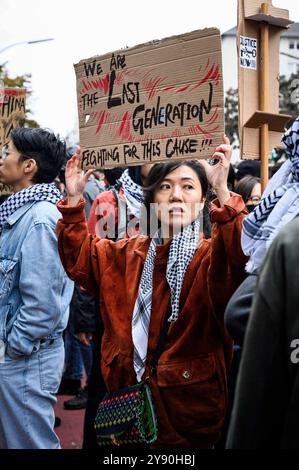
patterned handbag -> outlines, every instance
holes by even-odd
[[[114,445],[151,444],[157,439],[158,433],[158,427],[149,384],[149,378],[139,383],[115,391],[106,393],[98,408],[94,425],[99,446]],[[154,373],[160,356],[162,352],[169,325],[168,319],[168,315],[166,315],[160,335],[157,347],[153,354],[150,370],[152,375]]]
[[[140,382],[140,383],[106,394],[99,405],[95,421],[95,429],[99,446],[112,445],[123,445],[145,443],[149,444],[153,442],[157,439],[157,422],[149,386],[147,382]]]

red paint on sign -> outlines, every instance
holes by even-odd
[[[24,96],[24,92],[20,90],[10,89],[5,89],[4,87],[5,93],[5,95],[8,96]]]
[[[105,115],[105,111],[102,111],[100,114],[100,116],[97,129],[96,132],[97,135],[100,131],[102,127],[104,121]]]
[[[195,89],[199,88],[202,84],[206,83],[209,79],[211,79],[212,76],[214,72],[215,63],[210,69],[208,73],[206,75],[198,84],[193,87],[193,89]]]
[[[86,91],[89,91],[90,87],[88,87],[88,86],[84,80],[82,80],[83,85]]]
[[[213,114],[207,122],[211,124],[217,119],[218,115],[218,105],[217,105]]]
[[[194,126],[195,132],[196,130],[198,135],[199,133],[204,135],[210,138],[212,138],[212,135],[204,129],[199,125],[198,124]]]
[[[174,86],[170,86],[163,89],[164,93],[165,92],[173,90],[175,87]]]
[[[109,74],[107,74],[104,78],[100,80],[100,85],[99,87],[104,93],[106,95],[108,94],[109,84]]]
[[[176,93],[178,93],[186,91],[190,86],[190,85],[191,84],[187,85],[177,90]]]
[[[128,116],[128,112],[126,112],[123,117],[122,120],[119,130],[119,135],[121,136],[124,130],[126,122]]]

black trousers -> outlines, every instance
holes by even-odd
[[[93,335],[93,362],[88,387],[88,399],[85,413],[83,441],[83,449],[98,449],[94,427],[94,423],[98,406],[103,397],[106,392],[106,388],[104,382],[101,372],[101,343],[103,332],[102,324]]]

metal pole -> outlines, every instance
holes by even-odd
[[[49,39],[44,39],[28,41],[24,41],[11,44],[7,46],[0,50],[0,54],[8,49],[19,45],[30,44],[45,42],[51,41],[55,39],[53,38],[47,38]]]

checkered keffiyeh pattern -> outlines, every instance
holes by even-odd
[[[0,205],[0,234],[3,227],[9,217],[17,210],[21,207],[29,202],[37,201],[47,201],[55,204],[62,198],[62,194],[60,192],[56,187],[54,183],[49,184],[45,183],[37,184],[30,187],[22,190],[10,196],[4,203]]]
[[[282,138],[288,158],[288,159],[270,181],[263,195],[261,202],[252,213],[247,216],[243,223],[242,238],[242,248],[245,254],[251,257],[246,267],[247,272],[254,273],[259,268],[270,245],[282,227],[299,215],[299,118],[297,118],[291,127]]]
[[[163,243],[159,232],[152,240],[147,255],[140,282],[137,299],[135,303],[132,320],[132,333],[134,348],[134,368],[138,381],[140,381],[144,372],[147,354],[149,325],[151,314],[153,286],[153,281],[154,263],[156,252],[156,245]],[[185,274],[199,244],[200,222],[196,220],[173,238],[170,247],[167,265],[166,278],[171,290],[171,315],[167,321],[172,322],[177,321],[179,314],[179,307],[180,295]]]
[[[122,174],[119,180],[122,184],[125,196],[126,202],[128,206],[130,214],[132,214],[139,219],[140,215],[141,204],[143,203],[144,199],[143,191],[142,187],[135,183],[131,178],[127,168]]]

